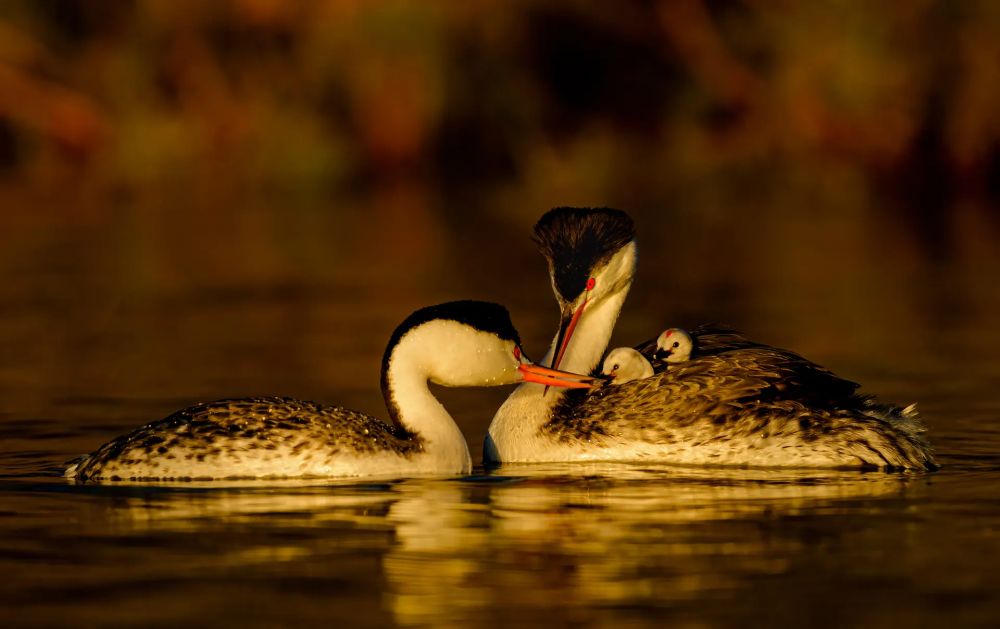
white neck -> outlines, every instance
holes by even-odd
[[[605,352],[628,291],[628,284],[623,289],[597,303],[586,307],[578,322],[569,345],[558,368],[563,370],[588,376],[598,365]],[[551,365],[553,356],[557,350],[558,335],[553,339],[548,352],[542,361],[542,365]]]
[[[484,459],[488,462],[531,460],[530,450],[541,426],[550,419],[555,406],[566,393],[566,389],[550,388],[546,392],[544,386],[532,383],[524,383],[517,387],[500,408],[491,423],[484,448]],[[627,282],[619,291],[586,308],[580,318],[559,369],[581,374],[590,374],[599,363],[608,345],[613,329],[631,284]],[[550,365],[557,348],[558,334],[541,364]]]
[[[413,335],[403,337],[392,351],[383,378],[387,406],[392,417],[407,430],[417,435],[423,440],[425,455],[432,457],[442,471],[452,470],[456,473],[468,473],[471,469],[471,459],[465,437],[448,412],[429,390],[428,384],[430,376],[426,349]]]

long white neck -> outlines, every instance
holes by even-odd
[[[428,385],[430,375],[426,348],[415,339],[404,337],[393,349],[383,373],[383,392],[389,412],[394,421],[423,440],[426,455],[434,458],[441,471],[453,471],[457,473],[468,473],[471,469],[471,458],[464,435],[448,412],[431,392]]]
[[[544,386],[532,383],[525,383],[518,386],[497,412],[490,426],[484,446],[484,459],[489,462],[532,460],[533,441],[537,436],[540,427],[550,419],[554,408],[566,393],[565,389],[551,387],[546,392]],[[559,369],[581,374],[589,374],[599,363],[606,349],[629,288],[629,282],[616,293],[595,304],[587,306],[580,318]],[[549,350],[541,364],[550,365],[557,348],[558,335],[553,340]]]
[[[558,368],[570,372],[587,375],[598,365],[608,345],[616,322],[628,292],[628,285],[621,290],[596,304],[587,306],[578,322],[569,345]],[[557,349],[558,335],[553,340],[542,364],[551,366],[553,357]]]

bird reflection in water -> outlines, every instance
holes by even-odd
[[[830,471],[709,470],[577,463],[559,466],[503,466],[489,482],[400,485],[403,498],[392,505],[388,517],[395,527],[397,540],[383,559],[394,615],[401,622],[468,622],[487,610],[504,610],[506,601],[517,601],[519,606],[550,608],[555,615],[574,609],[693,599],[707,590],[734,589],[759,576],[782,573],[799,564],[820,527],[833,537],[850,533],[832,524],[782,530],[783,520],[844,515],[857,508],[856,500],[911,494],[921,482],[913,477]]]
[[[626,605],[671,605],[712,593],[748,587],[759,577],[789,572],[807,561],[817,538],[834,540],[853,534],[843,520],[862,509],[894,508],[898,500],[870,501],[918,495],[925,481],[919,476],[830,471],[704,469],[628,464],[575,463],[551,465],[506,465],[487,476],[465,480],[417,479],[379,483],[294,483],[207,488],[191,484],[156,488],[114,488],[121,495],[105,515],[105,534],[155,538],[198,540],[213,552],[202,564],[282,575],[311,574],[332,597],[347,596],[336,588],[339,579],[370,573],[370,561],[381,562],[382,574],[369,584],[378,604],[400,624],[468,622],[486,610],[505,610],[505,602],[517,601],[520,608],[551,608],[554,613]],[[185,556],[187,569],[198,570],[197,559]],[[163,565],[161,578],[172,569]]]

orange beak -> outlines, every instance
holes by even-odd
[[[595,378],[548,368],[529,363],[523,363],[518,369],[524,381],[542,384],[547,387],[552,386],[567,388],[590,388]]]

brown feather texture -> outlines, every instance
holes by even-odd
[[[422,443],[419,437],[367,415],[346,409],[283,397],[257,397],[216,401],[195,405],[143,426],[109,442],[81,462],[75,471],[77,480],[121,480],[215,478],[234,478],[218,470],[250,470],[249,462],[258,460],[266,464],[271,459],[282,459],[288,466],[287,476],[295,476],[294,466],[300,463],[304,469],[334,464],[338,456],[390,452],[406,457],[422,451]],[[146,469],[146,477],[135,477],[131,469]]]
[[[698,350],[688,361],[668,366],[656,360],[654,376],[618,385],[605,385],[594,393],[569,392],[541,430],[559,442],[585,441],[592,447],[612,447],[621,442],[647,442],[651,444],[676,444],[678,450],[692,450],[691,458],[704,458],[708,462],[768,465],[771,460],[794,461],[800,452],[803,461],[824,457],[845,465],[908,469],[936,469],[922,423],[911,406],[906,409],[881,404],[855,392],[859,386],[794,353],[751,341],[733,330],[706,325],[691,332]],[[636,347],[650,359],[655,339]],[[692,453],[700,449],[702,457]]]

